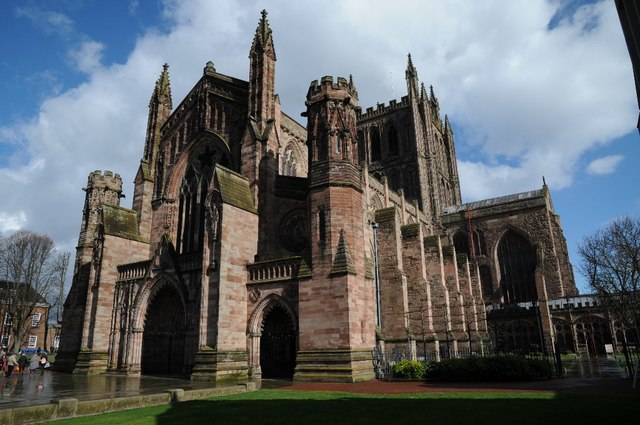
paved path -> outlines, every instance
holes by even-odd
[[[147,376],[131,377],[115,375],[96,375],[92,376],[76,375],[46,371],[42,376],[39,372],[34,376],[29,376],[28,371],[21,375],[13,375],[9,377],[0,376],[0,409],[48,403],[53,399],[68,398],[75,398],[79,400],[92,400],[135,395],[161,393],[169,389],[179,388],[183,390],[216,387],[215,383],[194,382],[187,380]]]

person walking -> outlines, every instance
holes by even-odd
[[[45,351],[42,351],[40,355],[40,359],[39,361],[40,365],[41,375],[44,375],[45,368],[47,367],[48,361],[48,357]]]
[[[6,377],[10,377],[13,371],[13,370],[18,363],[15,353],[11,353],[6,357],[7,367],[5,374]]]
[[[20,370],[20,375],[22,375],[27,368],[28,364],[29,364],[29,360],[25,353],[22,351],[20,351],[20,355],[18,359],[18,363]]]
[[[40,366],[40,356],[36,353],[34,353],[30,360],[29,365],[29,374],[30,376],[34,376],[37,370]]]
[[[7,375],[8,367],[8,360],[6,354],[3,353],[0,358],[0,369],[5,375],[6,376]]]

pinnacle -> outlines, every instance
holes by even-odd
[[[349,249],[344,237],[344,230],[341,228],[338,244],[335,255],[332,269],[330,275],[340,274],[356,274],[355,268],[351,257]]]
[[[270,28],[266,10],[262,10],[261,14],[261,18],[258,24],[252,45],[251,49],[251,53],[262,52],[269,52],[273,54],[273,58],[275,61],[275,50],[273,45],[272,32]]]

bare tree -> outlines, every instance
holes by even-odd
[[[640,220],[629,217],[622,217],[615,220],[605,227],[592,235],[585,238],[579,246],[579,253],[582,258],[580,270],[587,279],[590,287],[595,293],[601,305],[633,335],[636,342],[640,341]]]
[[[55,249],[53,240],[48,235],[38,234],[25,230],[21,230],[5,237],[0,237],[0,277],[3,281],[0,290],[0,306],[11,320],[5,322],[5,334],[7,325],[14,336],[10,350],[18,350],[30,327],[37,308],[48,306],[48,301],[58,296],[59,287],[62,283],[61,276],[61,266],[67,253],[59,253]]]
[[[62,321],[62,315],[64,299],[64,286],[68,269],[70,258],[71,252],[62,252],[57,254],[54,260],[55,268],[55,274],[59,277],[58,288],[58,293],[56,301],[56,320],[59,325]]]

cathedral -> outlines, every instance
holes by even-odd
[[[528,192],[463,204],[451,123],[441,112],[433,87],[425,88],[409,55],[406,70],[406,96],[375,107],[361,108],[354,78],[325,76],[311,82],[306,97],[306,127],[282,111],[275,87],[276,52],[267,14],[263,10],[249,52],[249,82],[218,73],[210,61],[188,95],[174,107],[167,64],[161,72],[151,96],[143,153],[134,183],[132,208],[121,207],[122,179],[108,170],[89,174],[71,289],[66,300],[56,369],[77,374],[108,373],[178,375],[214,382],[253,378],[290,378],[300,381],[360,381],[374,378],[380,353],[400,350],[412,359],[439,358],[461,352],[482,353],[501,344],[514,349],[523,339],[494,338],[487,316],[535,305],[542,342],[553,344],[555,332],[546,300],[577,294],[565,239],[546,184]]]

